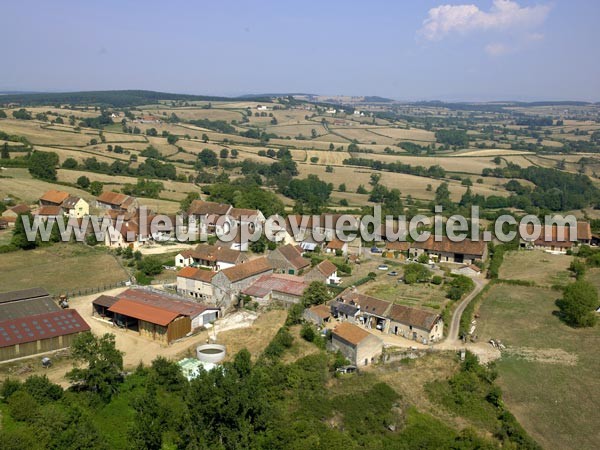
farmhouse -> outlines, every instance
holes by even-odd
[[[303,317],[306,321],[310,322],[320,327],[322,327],[329,323],[331,318],[331,313],[330,308],[326,305],[323,304],[319,305],[315,305],[311,307],[304,310]]]
[[[129,289],[115,297],[103,295],[93,301],[93,314],[112,320],[115,324],[128,330],[137,332],[142,336],[168,344],[189,334],[196,329],[212,322],[218,318],[219,309],[184,300],[179,297],[153,291],[140,289]]]
[[[299,247],[291,244],[287,244],[272,251],[267,257],[274,270],[279,273],[284,273],[294,275],[299,273],[310,266],[310,261],[304,258]]]
[[[468,239],[458,242],[454,242],[444,236],[440,241],[436,241],[434,236],[430,236],[426,241],[412,243],[409,252],[410,256],[416,258],[424,253],[437,262],[445,262],[471,264],[476,261],[484,261],[487,257],[487,244],[483,240],[475,241]]]
[[[133,197],[124,194],[113,192],[104,192],[99,196],[97,197],[96,202],[97,207],[111,210],[122,211],[122,212],[135,210],[137,207],[137,200]]]
[[[75,310],[62,310],[43,288],[31,288],[24,290],[0,293],[0,362],[15,358],[24,357],[66,348],[70,346],[77,335],[91,329]]]
[[[4,211],[1,216],[6,222],[8,226],[14,226],[16,222],[17,217],[22,214],[29,214],[31,211],[28,205],[22,204],[18,204]]]
[[[359,322],[367,328],[372,329],[377,329],[383,332],[387,332],[389,325],[387,314],[392,304],[389,302],[372,297],[367,295],[361,294],[354,290],[349,289],[341,293],[335,300],[342,303],[358,308],[359,312]]]
[[[281,303],[287,306],[293,304],[300,303],[302,296],[309,284],[301,277],[291,275],[271,273],[260,277],[250,285],[241,291],[242,296],[248,296],[253,300],[262,305],[274,301]]]
[[[69,196],[68,192],[53,190],[49,190],[40,197],[39,202],[40,206],[60,206]]]
[[[338,350],[355,365],[367,365],[375,362],[375,359],[383,352],[383,342],[380,338],[353,324],[345,322],[337,325],[333,330],[331,336],[331,347],[334,352]]]
[[[480,275],[482,271],[479,267],[473,264],[469,264],[471,265],[466,265],[461,267],[457,269],[452,269],[452,273],[460,275],[463,275],[471,277]]]
[[[333,263],[328,260],[324,260],[318,264],[304,276],[307,281],[320,281],[326,284],[339,284],[341,280],[337,275],[337,267]]]
[[[61,206],[47,205],[41,207],[33,214],[38,217],[43,221],[51,220],[55,220],[60,217],[64,217],[64,211]]]
[[[521,239],[520,246],[526,248],[535,248],[551,252],[564,253],[577,244],[590,244],[592,240],[592,235],[590,222],[578,221],[573,231],[569,225],[561,226],[557,225],[535,226],[532,224],[521,225],[519,228],[519,234]],[[535,234],[539,236],[535,239],[531,236]]]
[[[212,301],[213,295],[213,287],[211,283],[212,279],[216,273],[214,271],[201,268],[196,268],[187,266],[180,270],[177,275],[177,293],[183,296],[190,297],[203,301]]]
[[[216,271],[222,270],[248,261],[247,256],[242,252],[219,245],[214,245],[200,244],[195,249],[183,251],[176,256],[175,263],[176,267],[200,266],[206,267]]]
[[[256,279],[265,274],[272,273],[273,269],[266,258],[261,257],[240,265],[225,269],[219,272],[213,277],[211,282],[213,286],[213,299],[214,303],[227,309],[236,302],[241,291],[252,284]]]
[[[357,323],[359,319],[360,311],[360,307],[356,305],[344,303],[341,301],[333,301],[330,306],[331,312],[333,317],[340,321],[347,321],[351,323]]]
[[[393,304],[387,314],[390,322],[389,327],[389,333],[398,335],[427,344],[441,340],[443,337],[443,321],[440,315],[401,305]]]
[[[339,253],[345,256],[348,252],[348,243],[337,239],[333,239],[326,244],[325,248],[325,252],[331,254],[335,254]]]
[[[257,210],[248,209],[240,208],[231,208],[227,214],[230,219],[234,223],[238,226],[249,226],[251,231],[260,224],[265,223],[265,218],[261,211]]]
[[[62,202],[61,206],[64,210],[64,214],[69,217],[76,218],[81,218],[89,214],[89,205],[86,201],[79,197],[75,196],[69,196]]]
[[[293,237],[296,242],[307,241],[310,236],[315,243],[322,243],[336,239],[336,224],[344,227],[345,232],[349,234],[355,232],[357,233],[360,227],[360,222],[356,217],[343,214],[325,214],[311,216],[291,215],[286,218],[286,225],[289,235]]]
[[[213,234],[217,231],[218,226],[221,233],[222,229],[227,220],[226,216],[232,208],[230,204],[225,204],[200,200],[193,200],[187,212],[189,228],[190,233]]]

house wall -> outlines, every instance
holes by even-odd
[[[212,284],[197,280],[179,277],[177,279],[177,292],[182,295],[187,297],[191,297],[195,299],[203,300],[207,301],[211,301],[213,296],[213,288]]]
[[[211,282],[213,289],[213,297],[214,301],[213,303],[226,309],[233,305],[236,301],[239,293],[254,282],[257,279],[263,275],[274,272],[269,270],[246,278],[233,283],[221,272],[217,273],[213,278]]]
[[[389,333],[394,334],[413,340],[420,342],[424,342],[427,344],[439,341],[443,338],[443,334],[444,322],[440,318],[437,323],[433,326],[431,330],[428,330],[412,326],[392,320],[390,320]]]
[[[355,365],[367,365],[372,363],[382,352],[383,348],[383,344],[381,340],[375,336],[369,335],[360,342],[357,347]]]
[[[85,200],[81,199],[75,204],[74,208],[68,210],[67,215],[71,217],[77,218],[81,218],[87,215],[89,215],[89,205]]]
[[[289,294],[281,292],[276,291],[272,291],[272,300],[282,302],[283,304],[288,306],[293,304],[297,304],[301,302],[301,297],[299,296]]]

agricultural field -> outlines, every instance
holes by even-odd
[[[538,250],[523,250],[519,251],[512,251],[505,254],[504,259],[499,276],[501,279],[514,280],[519,280],[531,282],[536,285],[550,287],[554,285],[565,285],[572,281],[571,273],[568,270],[573,258],[572,256],[551,254]]]
[[[14,252],[0,259],[0,285],[3,291],[23,289],[38,286],[43,287],[55,296],[67,291],[76,291],[80,289],[95,288],[128,280],[130,275],[123,269],[115,257],[102,247],[93,248],[79,244],[56,244],[48,247],[42,247],[32,250]]]
[[[557,291],[534,287],[524,287],[499,284],[492,287],[483,300],[479,312],[477,335],[483,343],[490,339],[500,339],[507,347],[496,365],[505,402],[523,426],[546,449],[576,448],[583,449],[595,449],[600,441],[600,432],[597,425],[600,420],[600,388],[598,377],[600,370],[600,359],[596,356],[600,343],[600,327],[576,329],[567,326],[554,314],[556,310],[555,301],[561,294]]]

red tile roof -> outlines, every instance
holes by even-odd
[[[460,242],[454,242],[444,236],[441,241],[435,241],[434,236],[430,236],[425,242],[416,242],[412,243],[412,247],[441,253],[449,253],[473,255],[482,257],[485,252],[486,246],[486,242],[482,240],[474,241],[467,239]]]
[[[533,234],[533,232],[539,233],[539,237],[535,241],[535,245],[544,246],[548,246],[571,247],[574,241],[589,240],[592,238],[591,227],[589,222],[578,221],[574,235],[569,226],[560,226],[556,225],[550,226],[533,226],[533,224],[529,224],[519,227],[519,232],[520,236]],[[546,234],[548,234],[549,239],[546,238]]]
[[[41,216],[59,216],[63,214],[63,212],[62,207],[58,206],[51,205],[47,205],[39,208],[36,214],[36,215]]]
[[[330,241],[329,241],[326,246],[327,249],[336,250],[343,250],[343,248],[346,243],[338,239],[334,239]]]
[[[360,311],[370,314],[377,315],[383,317],[385,316],[391,304],[391,303],[380,299],[348,290],[340,294],[337,298],[337,300],[348,304],[360,306]]]
[[[77,311],[70,309],[57,311],[15,319],[0,321],[0,347],[7,347],[19,344],[52,338],[60,336],[89,331],[90,327],[79,314]]]
[[[337,268],[333,263],[328,260],[324,260],[317,265],[315,267],[313,270],[317,270],[322,274],[327,277],[331,276],[332,275],[336,272],[337,272]]]
[[[201,281],[209,283],[216,274],[217,272],[211,270],[207,270],[199,268],[195,268],[190,266],[191,267],[186,267],[182,269],[178,272],[177,277],[179,277]]]
[[[201,200],[193,200],[188,210],[188,215],[225,215],[231,209],[231,205],[205,201]]]
[[[439,315],[422,310],[401,305],[394,304],[387,315],[391,320],[430,331],[440,317]]]
[[[356,325],[346,322],[342,322],[335,327],[332,332],[333,336],[338,337],[351,344],[355,346],[368,337],[370,333]]]
[[[265,257],[261,257],[239,265],[222,270],[222,272],[231,282],[235,282],[272,270],[271,265]]]
[[[310,261],[302,256],[301,250],[296,246],[291,244],[287,244],[275,250],[279,252],[292,266],[298,270],[304,268],[308,267],[310,265]]]
[[[121,193],[111,192],[104,192],[99,196],[97,197],[97,201],[107,204],[117,206],[125,206],[124,203],[130,203],[133,199],[129,196]]]
[[[24,204],[19,204],[9,209],[10,210],[17,214],[25,214],[30,212],[30,207]]]
[[[59,205],[67,198],[70,196],[67,192],[54,190],[49,190],[40,197],[40,201],[42,201]]]
[[[329,307],[328,306],[324,304],[319,304],[321,305],[316,305],[309,308],[309,312],[310,311],[322,319],[326,319],[330,317],[331,316],[331,312]]]
[[[195,249],[187,251],[185,254],[197,259],[214,262],[220,261],[232,264],[236,264],[242,256],[242,252],[219,245],[209,245],[199,244]]]
[[[166,326],[181,314],[153,306],[126,299],[120,299],[108,309],[112,312],[162,326]]]
[[[268,274],[260,277],[249,286],[242,291],[242,294],[261,298],[272,292],[277,292],[298,297],[301,297],[308,286],[308,283],[301,277],[291,275],[279,274]]]

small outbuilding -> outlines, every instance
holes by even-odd
[[[383,348],[383,341],[378,337],[358,326],[347,322],[336,325],[332,332],[331,348],[335,351],[339,351],[349,360],[356,365],[368,365],[375,362],[376,358],[381,355]]]

